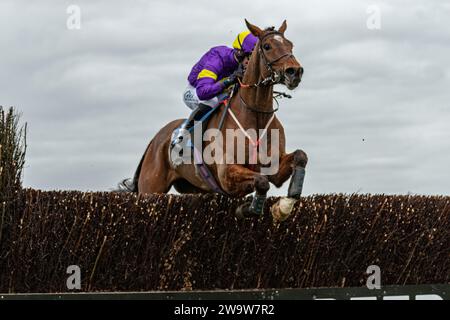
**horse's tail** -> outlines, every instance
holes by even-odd
[[[118,188],[119,189],[115,191],[122,192],[138,192],[138,182],[143,162],[146,154],[149,148],[153,141],[152,139],[148,145],[143,155],[142,156],[138,166],[133,177],[134,178],[127,178],[120,181],[117,186]]]

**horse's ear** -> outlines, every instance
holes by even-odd
[[[263,32],[260,28],[250,23],[245,19],[245,24],[246,22],[247,27],[252,34],[257,37],[261,37],[260,36]]]
[[[285,19],[282,24],[278,30],[278,32],[282,33],[283,34],[284,34],[287,28],[287,23]]]

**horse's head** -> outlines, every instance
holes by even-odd
[[[251,33],[260,39],[255,48],[258,52],[260,57],[260,70],[263,70],[261,75],[263,78],[272,77],[273,83],[278,83],[285,84],[287,88],[291,90],[295,88],[300,84],[303,73],[303,68],[295,57],[292,52],[293,48],[292,42],[285,38],[284,34],[287,27],[286,19],[277,31],[273,27],[263,30],[245,20],[247,26]]]

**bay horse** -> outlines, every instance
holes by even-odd
[[[263,30],[245,20],[248,30],[259,39],[252,53],[236,94],[229,99],[227,108],[222,108],[212,115],[206,128],[219,128],[225,138],[225,129],[243,130],[252,129],[266,129],[269,148],[273,129],[278,130],[279,141],[277,150],[271,150],[271,156],[275,156],[279,164],[277,172],[270,175],[261,174],[262,165],[258,159],[255,164],[250,164],[250,144],[245,148],[245,163],[217,163],[208,165],[210,172],[223,192],[232,197],[242,197],[255,192],[253,199],[239,207],[236,213],[239,217],[262,214],[265,199],[271,183],[278,188],[291,177],[287,198],[283,197],[271,207],[271,211],[274,219],[280,221],[285,220],[291,212],[294,204],[301,196],[306,164],[308,160],[305,152],[299,149],[291,153],[286,153],[284,128],[275,115],[273,100],[273,84],[283,84],[291,91],[300,84],[303,73],[303,68],[293,54],[293,44],[284,36],[287,26],[286,19],[277,31],[274,27]],[[179,193],[202,193],[215,192],[205,180],[199,176],[194,164],[174,165],[170,158],[171,135],[182,123],[185,119],[178,119],[167,124],[158,132],[148,145],[132,181],[132,191],[137,191],[140,195],[154,193],[167,193],[173,186]],[[218,126],[222,119],[223,126]],[[223,145],[227,144],[226,137]]]

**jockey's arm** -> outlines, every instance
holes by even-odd
[[[208,100],[213,98],[225,89],[225,85],[218,78],[218,74],[220,74],[222,70],[223,66],[222,60],[218,57],[212,57],[205,65],[203,70],[199,73],[197,78],[196,93],[200,100]]]
[[[206,78],[200,78],[197,83],[196,91],[197,95],[200,100],[208,100],[213,98],[218,95],[218,94],[224,90],[225,86],[223,82],[212,80],[214,79],[210,78],[204,77]]]

